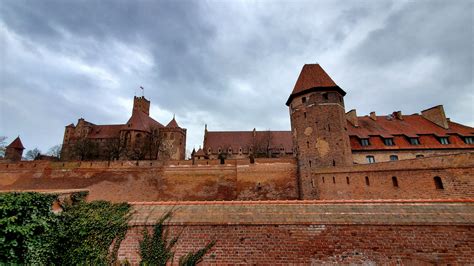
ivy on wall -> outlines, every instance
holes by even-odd
[[[57,195],[53,195],[34,193],[0,193],[0,263],[31,264],[57,264],[61,265],[80,264],[106,264],[115,262],[118,248],[128,229],[128,221],[130,217],[130,206],[125,203],[116,204],[103,201],[86,202],[82,200],[87,194],[81,193],[72,195],[68,201],[62,205],[64,211],[55,215],[51,210],[52,203],[57,200]],[[113,249],[108,248],[114,243]]]
[[[61,204],[63,211],[57,214],[53,213],[51,209],[54,202],[58,200],[58,195],[36,193],[32,192],[20,193],[10,192],[12,193],[0,193],[0,264],[59,265],[106,265],[117,264],[117,251],[129,228],[128,223],[131,217],[131,206],[126,203],[112,203],[105,201],[97,201],[87,202],[83,200],[88,194],[81,192],[73,194]],[[179,235],[169,239],[164,223],[171,218],[172,213],[168,211],[156,224],[151,235],[145,229],[139,251],[142,258],[141,265],[164,265],[174,258],[173,248],[179,239]],[[195,252],[190,252],[179,259],[179,265],[196,265],[202,258],[214,245],[214,240],[203,248]]]

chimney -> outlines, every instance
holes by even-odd
[[[394,118],[398,119],[399,120],[403,120],[402,112],[400,111],[394,111],[392,114]]]
[[[356,127],[358,127],[359,126],[358,121],[358,119],[357,114],[355,109],[354,109],[350,110],[350,111],[346,113],[346,118],[350,123]]]
[[[377,120],[376,115],[377,114],[373,111],[371,112],[370,113],[370,118],[375,121]]]
[[[421,112],[422,116],[426,119],[432,122],[445,129],[449,129],[448,119],[446,118],[444,110],[443,105],[438,105],[422,111]]]

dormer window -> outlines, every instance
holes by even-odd
[[[448,137],[441,137],[440,136],[439,141],[441,144],[445,145],[449,144],[449,140]]]
[[[464,137],[464,142],[467,144],[474,144],[474,137]]]
[[[385,145],[388,146],[393,146],[394,144],[393,139],[391,138],[384,138],[383,140]]]
[[[219,146],[218,151],[219,155],[220,154],[222,150],[221,149]]]
[[[232,148],[228,148],[228,153],[231,154],[232,152]]]
[[[369,139],[367,138],[362,138],[364,139],[360,139],[361,146],[369,146],[370,144]]]
[[[419,139],[417,138],[409,138],[410,144],[413,145],[420,145]]]

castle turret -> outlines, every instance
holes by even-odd
[[[25,149],[19,137],[18,136],[15,140],[6,147],[5,155],[5,159],[12,161],[20,161],[22,157],[23,151]]]
[[[302,198],[318,198],[318,191],[315,182],[312,178],[312,171],[318,168],[344,166],[352,165],[352,156],[349,139],[347,132],[344,102],[343,98],[346,93],[329,77],[319,64],[310,64],[304,66],[292,92],[286,104],[289,108],[290,114],[293,143],[298,163],[300,191]]]
[[[146,114],[147,115],[149,115],[150,103],[151,102],[144,97],[145,96],[139,97],[136,96],[134,97],[133,112],[140,111]]]

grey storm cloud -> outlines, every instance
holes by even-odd
[[[13,1],[2,1],[0,8],[0,135],[8,136],[10,141],[19,134],[28,150],[39,146],[44,152],[51,146],[62,142],[64,126],[82,117],[96,124],[125,123],[130,114],[133,95],[140,94],[139,86],[145,87],[145,96],[152,101],[151,115],[165,125],[175,113],[180,126],[188,128],[188,149],[202,145],[204,123],[212,130],[289,129],[289,117],[285,102],[294,85],[303,64],[318,62],[348,94],[346,98],[346,109],[356,108],[360,116],[374,110],[381,114],[397,110],[413,113],[437,104],[444,104],[447,113],[453,120],[470,125],[474,125],[473,108],[473,1],[461,1],[200,1],[195,0],[165,1]]]

